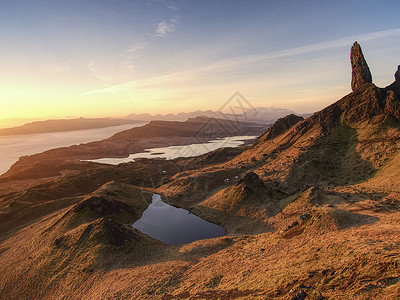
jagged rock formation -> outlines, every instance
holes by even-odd
[[[384,88],[380,88],[371,83],[369,70],[357,43],[352,54],[355,87],[353,92],[305,120],[290,120],[272,137],[268,131],[251,146],[239,151],[222,150],[199,157],[181,158],[174,161],[148,160],[112,167],[96,166],[96,172],[83,172],[75,177],[60,175],[36,186],[24,187],[28,180],[18,182],[15,177],[0,185],[19,186],[17,191],[0,194],[0,226],[7,227],[0,236],[0,298],[11,299],[104,299],[108,298],[129,299],[309,299],[399,299],[400,270],[398,257],[400,241],[400,69],[395,74],[395,82]],[[188,209],[193,213],[221,225],[233,235],[181,245],[167,246],[131,228],[132,220],[137,220],[150,202],[150,189],[167,197],[170,204]],[[111,178],[123,181],[98,186]],[[33,210],[40,210],[41,214],[32,217]],[[19,218],[30,222],[15,222]]]
[[[369,68],[363,55],[360,45],[356,41],[352,46],[350,55],[352,70],[352,79],[351,86],[353,91],[356,91],[360,87],[366,83],[372,83],[372,76],[370,72]]]
[[[291,194],[301,191],[311,186],[341,185],[361,182],[373,177],[376,172],[397,149],[396,143],[400,138],[399,124],[400,118],[400,103],[399,99],[400,89],[398,81],[385,88],[378,87],[373,84],[367,64],[363,56],[359,44],[355,43],[353,47],[351,56],[353,67],[356,90],[305,120],[295,116],[288,116],[279,120],[249,148],[229,162],[229,166],[235,167],[239,166],[239,170],[250,171],[256,174],[266,183],[268,187],[278,185],[281,192]],[[249,189],[244,188],[239,181],[235,188],[231,187],[218,191],[213,195],[201,194],[203,198],[207,197],[206,206],[215,209],[224,209],[235,203],[243,203],[242,199],[251,199]],[[262,196],[250,204],[254,206],[261,202]],[[175,183],[171,182],[168,188],[175,188]],[[191,176],[191,182],[195,182],[197,177]],[[395,77],[400,77],[397,71]],[[180,183],[185,181],[180,177]]]

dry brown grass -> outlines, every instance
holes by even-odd
[[[364,93],[349,94],[335,104],[272,139],[263,139],[231,159],[232,151],[224,150],[198,158],[180,159],[174,162],[148,161],[109,168],[96,166],[47,179],[38,186],[29,183],[26,189],[17,190],[15,181],[9,193],[2,187],[1,217],[8,220],[0,247],[0,298],[18,299],[290,299],[295,295],[306,294],[308,299],[400,299],[400,176],[399,126],[394,119],[381,114],[379,106],[375,104],[373,114],[361,104],[372,101],[382,91],[371,85],[365,91],[366,98],[352,106],[352,101]],[[168,203],[188,209],[202,217],[225,227],[228,234],[223,237],[179,245],[168,246],[131,228],[131,223],[138,219],[150,201],[150,190],[160,192]],[[241,180],[251,170],[264,180],[263,186]],[[354,121],[358,111],[363,119],[359,122]],[[124,182],[111,182],[101,187],[111,178]]]

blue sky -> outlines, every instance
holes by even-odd
[[[0,2],[0,33],[1,37],[0,62],[2,71],[0,76],[2,108],[0,118],[42,118],[76,116],[123,116],[133,112],[167,113],[200,109],[217,109],[238,90],[254,106],[281,106],[301,113],[316,111],[333,102],[350,91],[350,74],[349,51],[353,41],[358,40],[371,69],[374,81],[380,87],[393,82],[393,75],[400,61],[400,24],[398,17],[400,1],[287,1],[165,0],[68,0],[8,0]]]

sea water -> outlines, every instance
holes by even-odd
[[[134,123],[130,124],[92,129],[44,133],[20,135],[0,136],[0,175],[5,172],[17,161],[19,157],[26,155],[31,155],[55,148],[69,146],[81,143],[85,143],[99,140],[107,138],[118,132],[135,127],[143,126],[148,123]]]
[[[252,140],[256,138],[256,136],[232,136],[234,137],[229,137],[218,139],[213,140],[206,143],[198,143],[186,145],[176,146],[163,147],[147,149],[143,152],[139,153],[131,154],[127,157],[123,158],[104,158],[89,160],[88,161],[100,163],[107,164],[117,165],[121,163],[131,162],[139,158],[157,158],[174,159],[178,157],[192,157],[196,156],[224,147],[236,147],[240,145],[244,144],[245,141]]]

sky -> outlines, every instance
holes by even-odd
[[[332,103],[351,91],[350,47],[356,40],[360,43],[376,84],[383,87],[393,82],[396,69],[400,62],[400,23],[398,17],[400,1],[369,0],[355,1],[279,0],[94,0],[1,0],[0,5],[0,124],[15,119],[34,119],[84,117],[123,117],[131,113],[172,113],[211,109],[216,111],[236,92],[240,92],[253,107],[272,106],[287,108],[299,113],[315,112]]]

